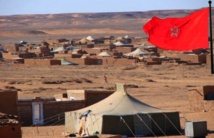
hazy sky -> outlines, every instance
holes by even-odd
[[[72,13],[103,12],[114,12],[135,11],[147,11],[151,10],[174,9],[198,9],[204,7],[208,7],[208,0],[0,0],[0,15],[4,15],[27,14],[40,14],[63,13]]]

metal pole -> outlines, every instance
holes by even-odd
[[[213,46],[212,33],[212,9],[211,5],[212,1],[210,0],[209,0],[208,4],[209,2],[209,11],[210,25],[210,46],[211,56],[210,54],[211,58],[210,56],[211,60],[210,59],[211,62],[211,74],[214,74],[214,70],[213,59]]]

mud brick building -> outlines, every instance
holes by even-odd
[[[19,122],[17,106],[17,93],[16,91],[6,90],[0,90],[0,126],[0,137],[3,138],[21,138],[21,126]]]
[[[17,115],[18,115],[17,104],[17,100],[18,96],[16,91],[6,90],[0,90],[0,112],[8,114]]]
[[[25,65],[36,66],[40,65],[38,66],[44,66],[57,65],[61,65],[61,61],[60,60],[52,59],[25,59],[24,62]]]

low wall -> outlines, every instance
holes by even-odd
[[[106,91],[102,90],[86,90],[85,93],[85,106],[89,106],[98,102],[106,98],[111,95],[114,91],[108,90],[110,91],[104,90]]]
[[[121,47],[117,46],[116,49],[118,52],[121,52],[125,54],[128,53],[132,52],[137,49],[134,47]]]
[[[96,54],[97,55],[102,52],[102,49],[100,48],[83,48],[82,50],[86,51],[88,54]]]
[[[63,118],[64,116],[64,112],[69,111],[76,110],[85,107],[85,101],[83,100],[79,100],[75,101],[50,101],[48,102],[44,101],[40,101],[43,102],[43,108],[44,124],[47,125],[53,124],[54,122],[58,121],[58,120],[57,116],[55,119],[48,120],[45,118],[50,118],[54,116],[59,115]],[[18,109],[19,113],[20,121],[23,126],[30,126],[33,124],[32,117],[33,116],[32,111],[32,101],[28,101],[30,102],[19,102],[18,105]],[[62,123],[64,123],[63,121]]]
[[[25,59],[24,64],[26,65],[35,66],[39,66],[37,65],[41,66],[45,66],[56,65],[61,65],[61,61],[60,60],[48,59]]]
[[[67,53],[56,53],[58,54],[54,54],[54,58],[56,59],[65,58],[71,58],[71,54]]]
[[[65,59],[71,62],[75,63],[79,65],[101,65],[102,63],[103,62],[99,59],[93,58],[67,58]]]
[[[64,112],[76,110],[80,109],[98,102],[104,99],[113,93],[113,91],[103,90],[68,90],[67,94],[67,98],[69,98],[71,96],[75,97],[75,93],[76,94],[80,96],[79,100],[75,100],[57,101],[53,101],[47,100],[40,98],[23,101],[19,101],[17,107],[18,105],[18,110],[21,124],[24,126],[30,126],[33,124],[32,103],[35,102],[42,102],[43,104],[43,109],[44,125],[49,125],[54,124],[54,123],[59,121],[59,117],[62,121],[60,123],[64,124]],[[62,94],[62,97],[64,97],[65,94]],[[51,120],[49,120],[46,118],[51,118]],[[73,91],[73,95],[72,93]]]
[[[179,58],[184,61],[189,61],[195,63],[206,63],[206,55],[193,55],[183,54],[179,54],[178,57]]]
[[[119,58],[105,57],[99,57],[99,59],[102,59],[102,65],[131,65],[136,63],[136,60],[134,59],[123,58]]]
[[[66,97],[67,99],[71,99],[69,98],[74,97],[76,101],[77,100],[85,100],[85,106],[89,106],[98,102],[102,100],[111,95],[114,91],[110,90],[67,90],[67,93],[62,95],[61,96],[61,97],[58,96],[60,95],[57,95],[59,99],[60,98],[65,98],[64,96],[64,95],[68,96]]]

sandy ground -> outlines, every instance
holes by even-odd
[[[44,97],[51,97],[55,94],[63,93],[69,89],[110,89],[115,88],[115,83],[121,83],[134,85],[139,88],[128,88],[129,93],[138,99],[146,103],[159,108],[163,110],[178,111],[180,112],[180,120],[182,129],[183,129],[186,121],[207,121],[207,125],[209,132],[208,137],[214,137],[214,112],[202,112],[204,111],[197,112],[191,111],[188,98],[188,90],[204,86],[205,85],[213,85],[213,76],[210,72],[210,67],[206,65],[194,65],[190,66],[184,65],[174,65],[170,63],[160,65],[146,66],[143,64],[139,64],[127,66],[50,66],[32,67],[21,65],[8,64],[2,63],[0,69],[0,88],[9,88],[18,90],[18,98],[31,98],[39,96]],[[64,137],[64,126],[53,126],[49,127],[22,127],[23,138],[50,137]],[[61,84],[44,84],[45,81],[61,81]],[[104,83],[104,75],[106,75],[108,79],[108,84]],[[92,82],[85,81],[86,79]],[[183,135],[178,137],[184,137]]]

